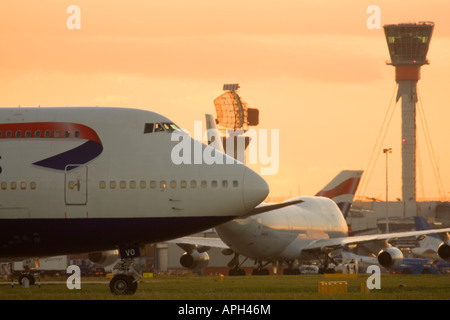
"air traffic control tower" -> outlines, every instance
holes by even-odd
[[[422,65],[430,63],[426,58],[434,26],[434,22],[420,22],[418,23],[406,23],[385,25],[384,30],[391,60],[388,64],[395,67],[395,79],[398,84],[398,90],[396,101],[402,98],[402,198],[404,202],[416,202],[416,114],[417,92],[417,83],[420,78],[420,70]]]

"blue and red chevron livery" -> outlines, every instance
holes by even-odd
[[[30,122],[26,123],[14,123],[0,124],[0,139],[40,139],[83,140],[88,140],[79,146],[45,159],[32,163],[38,166],[59,170],[65,170],[68,164],[84,164],[94,159],[102,153],[103,147],[101,140],[95,131],[91,128],[82,124],[67,122]]]

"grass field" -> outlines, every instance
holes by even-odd
[[[131,296],[115,296],[110,293],[108,280],[103,277],[104,283],[93,283],[89,280],[99,281],[99,279],[81,279],[81,290],[69,290],[65,283],[65,279],[59,279],[60,283],[46,283],[47,279],[42,280],[40,287],[36,284],[27,289],[16,284],[13,288],[7,281],[0,285],[0,300],[7,300],[136,300],[295,300],[330,299],[373,300],[386,300],[407,299],[416,300],[441,299],[450,300],[450,275],[381,275],[381,290],[374,289],[366,293],[360,293],[360,283],[368,278],[368,275],[361,275],[354,279],[341,279],[348,282],[348,292],[344,294],[318,294],[318,281],[330,280],[321,275],[279,276],[266,276],[224,277],[221,282],[217,276],[164,276],[142,280],[139,284],[136,294]]]

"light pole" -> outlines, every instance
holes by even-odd
[[[383,153],[387,154],[386,155],[386,233],[389,233],[389,226],[388,207],[388,154],[391,153],[392,153],[392,148],[385,148],[384,150],[383,148]]]

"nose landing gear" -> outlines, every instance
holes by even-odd
[[[116,295],[131,295],[135,293],[137,289],[138,285],[137,281],[139,280],[137,278],[136,280],[133,276],[124,274],[120,274],[114,276],[110,283],[110,287],[111,293],[115,294]]]
[[[131,295],[135,293],[138,286],[138,282],[143,276],[134,268],[135,262],[133,258],[127,258],[119,261],[112,269],[117,270],[117,274],[114,276],[110,282],[110,289],[112,294],[119,295]],[[132,276],[135,275],[136,277]]]

